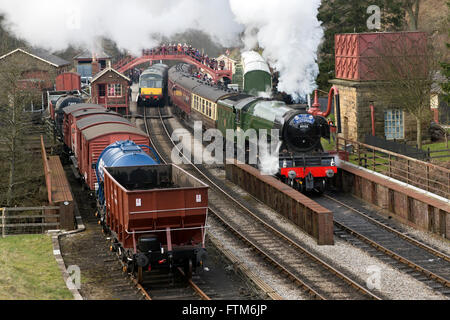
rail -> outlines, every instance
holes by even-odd
[[[386,150],[359,142],[337,137],[336,140],[336,151],[344,151],[348,153],[350,162],[414,186],[443,197],[450,198],[450,170],[439,166],[409,157]]]
[[[193,282],[192,278],[189,278],[182,269],[183,268],[178,267],[178,272],[184,277],[186,277],[189,284],[196,294],[198,294],[202,300],[211,300],[211,299],[198,285]]]
[[[312,253],[305,249],[285,235],[264,221],[244,205],[219,186],[213,181],[197,166],[190,161],[178,147],[172,139],[161,114],[160,108],[158,108],[159,116],[163,128],[172,145],[180,152],[181,156],[187,160],[189,164],[213,186],[217,190],[241,208],[253,218],[257,222],[262,224],[268,231],[274,233],[278,238],[288,242],[290,246],[294,247],[304,253],[314,261],[325,268],[329,272],[346,283],[364,295],[372,299],[379,300],[380,298],[346,276],[330,265],[323,261]],[[295,282],[307,292],[317,299],[324,299],[324,297],[305,283],[299,278],[283,267],[268,255],[255,244],[250,241],[221,217],[212,207],[209,207],[209,211],[225,225],[228,226],[230,231],[237,235],[251,246],[253,250],[256,250],[262,254],[265,258],[273,262],[279,270],[283,270],[291,280]],[[163,162],[165,162],[164,158],[160,153],[152,140],[146,119],[144,122],[151,143]],[[144,108],[144,118],[147,119],[146,110]]]

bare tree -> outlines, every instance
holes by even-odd
[[[420,0],[403,0],[405,5],[405,9],[408,16],[409,22],[409,27],[411,31],[415,31],[418,30],[419,22],[419,20]]]
[[[416,121],[416,127],[417,133],[416,140],[418,148],[422,148],[422,140],[423,126],[429,123],[431,118],[430,101],[431,90],[438,67],[438,59],[435,55],[434,50],[428,42],[426,38],[413,38],[405,34],[397,38],[391,38],[383,41],[376,57],[372,66],[372,71],[378,80],[375,91],[377,96],[385,105],[395,106],[400,109],[413,116]]]
[[[5,61],[1,61],[0,66],[0,153],[3,169],[0,174],[6,178],[6,191],[2,200],[6,206],[14,205],[15,193],[16,187],[21,184],[26,184],[30,176],[27,168],[34,159],[30,159],[25,149],[25,143],[29,129],[32,124],[30,115],[26,110],[39,94],[40,90],[30,83],[22,79],[25,70],[20,62],[13,57]]]

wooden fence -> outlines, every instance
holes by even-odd
[[[345,151],[349,153],[349,161],[358,165],[401,181],[446,198],[450,198],[450,170],[440,166],[405,156],[366,144],[338,137],[336,141],[336,147],[337,151]]]
[[[60,229],[60,222],[59,207],[53,206],[45,206],[41,207],[26,207],[4,208],[0,208],[1,218],[1,223],[0,225],[2,237],[7,235],[28,234],[35,234],[44,233],[49,230],[56,229]]]

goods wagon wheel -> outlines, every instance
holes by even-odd
[[[185,274],[187,278],[187,279],[191,279],[192,278],[193,264],[192,259],[188,259],[190,260],[186,263],[185,270]]]

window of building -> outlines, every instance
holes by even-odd
[[[384,113],[384,118],[385,136],[387,140],[400,139],[404,139],[404,120],[403,111],[396,109],[386,110]]]
[[[115,83],[117,84],[108,84],[108,97],[121,97],[122,95],[122,86],[123,85]]]

